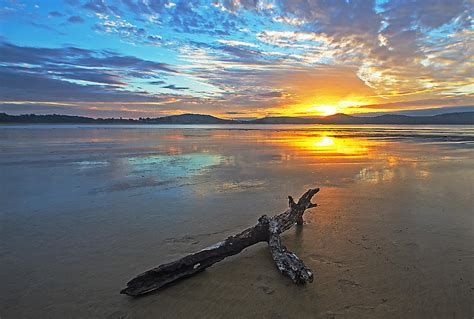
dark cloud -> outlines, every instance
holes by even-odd
[[[248,113],[246,112],[232,111],[229,111],[225,112],[225,114],[232,115],[243,115]]]
[[[273,98],[282,97],[283,95],[283,93],[279,91],[274,91],[270,92],[260,93],[257,95],[264,97],[268,97]]]
[[[175,72],[166,64],[141,59],[131,56],[124,56],[108,50],[96,51],[72,47],[58,48],[45,48],[23,47],[4,42],[0,44],[2,72],[0,74],[0,94],[4,100],[57,101],[63,100],[88,101],[149,101],[156,98],[147,92],[129,88],[129,77],[136,75],[143,75],[139,78],[155,78],[164,73]]]
[[[215,35],[228,35],[238,30],[243,24],[245,20],[234,14],[226,12],[215,6],[216,3],[203,0],[189,1],[177,0],[179,1],[157,0],[140,0],[136,1],[130,0],[123,0],[115,2],[118,6],[112,6],[107,2],[99,0],[88,1],[83,7],[94,12],[102,14],[108,14],[112,13],[117,16],[122,16],[121,11],[119,7],[135,15],[136,19],[141,21],[145,21],[144,16],[149,15],[160,15],[160,23],[165,23],[178,32],[193,33],[203,33]]]
[[[102,0],[88,0],[83,6],[83,8],[87,9],[93,12],[103,14],[112,14],[120,16],[122,13],[116,6],[107,4],[106,1]]]
[[[26,47],[19,46],[9,43],[4,42],[0,44],[0,49],[2,53],[0,57],[0,63],[23,63],[40,65],[59,64],[66,64],[76,66],[81,66],[107,68],[121,68],[127,71],[134,71],[151,72],[155,71],[172,72],[176,72],[169,65],[162,63],[140,59],[133,56],[124,56],[112,51],[105,50],[97,51],[83,49],[74,47],[56,48],[48,48]]]
[[[13,72],[10,70],[3,69],[0,73],[0,94],[4,101],[26,100],[29,101],[111,101],[150,101],[154,99],[145,92],[135,92],[123,90],[117,85],[104,85],[90,84],[86,85],[75,83],[69,81],[56,79],[43,74],[34,74]]]
[[[376,34],[380,27],[381,17],[375,11],[375,0],[369,0],[335,1],[315,0],[290,0],[286,1],[278,1],[282,13],[290,17],[296,17],[307,22],[306,26],[317,32],[324,32],[332,36],[342,37],[356,34],[362,37],[372,34]]]
[[[449,22],[460,15],[464,12],[468,12],[470,7],[472,10],[472,2],[464,0],[452,0],[448,1],[442,0],[432,0],[428,1],[420,0],[394,0],[386,2],[383,6],[383,11],[385,19],[389,22],[389,27],[400,30],[400,29],[419,28],[437,28]]]
[[[181,87],[173,85],[166,85],[168,86],[163,86],[163,88],[174,90],[186,90],[190,88],[188,87]]]
[[[441,114],[445,113],[464,112],[474,112],[474,105],[469,106],[451,106],[443,107],[431,108],[412,110],[397,111],[393,112],[394,111],[388,112],[378,112],[362,113],[359,115],[372,116],[387,114],[412,115],[410,116],[428,116]]]
[[[167,1],[162,1],[150,0],[152,1],[139,0],[133,1],[135,0],[122,0],[122,2],[127,8],[129,10],[134,13],[138,15],[146,14],[150,14],[153,12],[158,13],[162,11],[165,7],[165,4],[169,2]]]
[[[113,54],[107,54],[100,56],[95,56],[89,55],[78,59],[74,61],[80,65],[85,65],[93,67],[111,67],[124,68],[128,70],[155,71],[176,72],[167,64],[149,61],[140,59],[133,56],[124,56]]]
[[[372,109],[404,109],[420,108],[432,106],[446,106],[467,105],[471,104],[474,105],[474,94],[470,94],[463,96],[450,96],[426,99],[395,102],[379,104],[364,105],[363,108]]]
[[[155,45],[161,45],[163,41],[162,37],[160,36],[154,35],[150,35],[146,37],[147,41],[148,44]]]
[[[0,46],[2,54],[0,56],[1,62],[16,63],[39,64],[51,61],[58,58],[63,55],[64,50],[69,50],[67,49],[60,50],[54,49],[45,48],[25,47],[17,46],[6,42],[2,42]]]
[[[240,61],[248,61],[261,62],[260,60],[262,59],[262,55],[260,51],[244,48],[233,46],[225,45],[221,45],[223,46],[218,46],[215,48],[231,55],[236,57],[240,59]]]
[[[127,84],[121,80],[123,79],[111,70],[101,70],[69,66],[50,66],[46,69],[39,66],[31,66],[27,67],[21,66],[4,66],[3,70],[18,73],[37,74],[41,74],[69,80],[78,80],[103,84],[107,84],[117,86],[124,86]]]
[[[80,23],[84,23],[84,19],[82,17],[78,16],[73,16],[69,17],[67,21],[70,23],[78,24]]]
[[[158,81],[150,81],[149,83],[153,85],[161,85],[166,83],[167,82],[160,80],[156,80]]]
[[[214,57],[218,60],[222,62],[235,62],[241,64],[254,65],[275,64],[282,58],[278,57],[269,55],[265,56],[261,51],[252,49],[244,48],[236,46],[228,45],[216,44],[211,44],[200,42],[194,41],[190,41],[189,44],[196,48],[204,49],[210,53]]]
[[[151,36],[147,36],[147,39],[150,41],[157,42],[162,41],[162,37],[160,36],[153,36],[149,35]]]
[[[62,17],[65,15],[57,11],[52,11],[48,13],[48,17]]]

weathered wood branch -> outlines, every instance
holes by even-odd
[[[276,228],[275,221],[270,221],[270,235],[268,243],[270,248],[271,253],[277,267],[282,274],[286,275],[291,278],[294,283],[299,284],[304,284],[307,282],[313,282],[313,276],[311,270],[305,266],[305,264],[293,253],[287,250],[285,246],[282,245],[279,233],[271,231]]]
[[[132,296],[139,296],[159,289],[177,280],[191,276],[197,273],[229,256],[237,254],[247,247],[263,241],[268,242],[272,256],[280,272],[291,278],[294,283],[301,284],[312,282],[313,274],[295,254],[287,250],[281,243],[280,234],[292,227],[295,223],[302,225],[304,211],[317,206],[311,202],[312,197],[318,192],[320,188],[310,189],[301,196],[297,203],[289,195],[289,208],[284,212],[273,217],[261,216],[256,225],[228,238],[223,241],[170,263],[164,264],[145,272],[128,282],[127,287],[120,292]]]

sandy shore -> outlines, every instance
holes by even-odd
[[[1,279],[0,318],[369,318],[472,318],[474,313],[474,149],[468,145],[443,142],[343,136],[333,132],[279,132],[212,130],[180,130],[79,128],[10,130],[0,129],[0,177],[3,183],[0,198],[0,273]],[[278,273],[264,244],[251,247],[241,254],[224,260],[198,275],[142,298],[134,299],[117,294],[130,278],[147,269],[205,247],[253,224],[261,214],[279,214],[286,206],[286,194],[297,196],[313,185],[322,188],[316,199],[319,206],[306,214],[304,228],[289,230],[283,237],[285,245],[300,256],[315,273],[314,283],[298,287]]]

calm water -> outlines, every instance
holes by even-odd
[[[297,312],[300,317],[323,316],[334,314],[384,316],[450,314],[472,316],[474,236],[474,128],[470,126],[310,126],[303,125],[207,126],[150,126],[27,125],[23,126],[0,126],[0,272],[2,287],[0,298],[0,318],[156,317],[157,313],[167,316],[243,316],[286,317]],[[264,246],[251,249],[243,255],[215,266],[205,273],[154,295],[135,301],[117,294],[127,280],[142,271],[204,247],[254,223],[259,215],[279,213],[285,209],[287,194],[296,196],[313,186],[323,188],[316,201],[321,205],[309,215],[304,234],[289,232],[284,242],[297,252],[317,274],[315,282],[301,291],[291,285],[275,271]],[[242,306],[224,305],[230,300]],[[291,299],[296,294],[303,294],[302,299]],[[356,308],[355,296],[362,300]]]

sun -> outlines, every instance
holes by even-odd
[[[336,106],[328,105],[318,105],[313,107],[312,106],[312,111],[319,113],[318,115],[323,116],[327,116],[336,114],[338,110]]]

